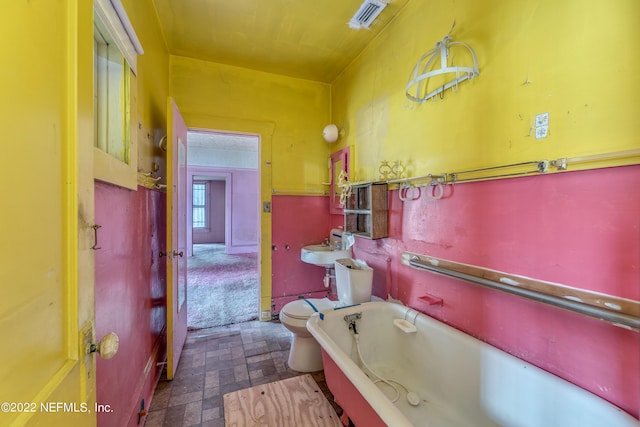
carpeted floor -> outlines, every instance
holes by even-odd
[[[259,310],[259,294],[258,253],[229,255],[224,253],[224,245],[216,244],[194,245],[194,256],[187,259],[187,324],[189,329],[199,329],[238,323],[257,319]]]

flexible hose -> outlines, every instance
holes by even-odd
[[[391,379],[386,379],[379,375],[368,366],[363,358],[360,350],[359,339],[359,335],[356,333],[354,333],[355,342],[358,355],[361,361],[365,368],[378,378],[378,380],[374,381],[374,384],[378,382],[382,382],[386,384],[391,387],[395,391],[395,395],[391,402],[394,403],[398,400],[400,396],[400,392],[398,388],[391,383],[397,384],[403,388],[408,393],[408,389],[398,381]]]

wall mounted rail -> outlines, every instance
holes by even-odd
[[[544,159],[520,162],[452,172],[445,172],[438,174],[428,174],[412,177],[389,179],[377,179],[349,183],[353,186],[375,183],[424,186],[433,185],[441,185],[512,177],[548,173],[554,168],[558,171],[568,170],[570,165],[619,160],[626,160],[626,164],[638,164],[640,160],[640,148],[627,150],[574,157],[549,160]]]
[[[272,194],[275,195],[299,196],[320,196],[320,195],[324,196],[329,195],[329,192],[325,190],[309,190],[287,189],[278,189],[272,188]]]
[[[577,164],[590,163],[604,161],[624,159],[634,157],[640,157],[640,149],[632,149],[628,150],[613,152],[567,158],[561,158],[551,161],[551,166],[557,167],[557,170],[566,170],[570,164]]]
[[[455,278],[493,289],[505,292],[609,322],[615,325],[640,332],[640,302],[624,298],[571,287],[565,285],[533,279],[480,267],[408,252],[403,252],[402,257],[403,264],[419,269],[428,271]]]
[[[490,179],[520,176],[548,172],[549,161],[543,160],[541,161],[532,161],[489,167],[475,169],[456,172],[447,173],[448,178],[446,182],[450,183]],[[519,170],[523,168],[526,170]]]

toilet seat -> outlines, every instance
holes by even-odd
[[[317,311],[320,312],[335,309],[335,303],[327,298],[323,298],[321,299],[300,299],[287,303],[281,310],[286,316],[293,319],[306,320]]]
[[[321,348],[319,344],[306,328],[307,321],[315,312],[322,312],[333,310],[337,303],[326,298],[320,299],[300,299],[287,303],[280,311],[279,318],[281,322],[293,335],[287,363],[292,370],[300,372],[313,372],[323,370],[323,365]]]
[[[336,276],[337,301],[333,301],[328,298],[300,299],[289,302],[280,309],[279,317],[280,321],[292,334],[292,339],[287,363],[290,369],[300,372],[315,372],[323,369],[323,357],[322,348],[306,327],[309,318],[318,312],[321,319],[324,313],[343,307],[370,301],[371,297],[373,270],[363,262],[346,258],[341,258],[334,263]]]

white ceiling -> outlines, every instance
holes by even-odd
[[[234,151],[253,152],[258,152],[258,137],[255,135],[237,134],[212,132],[188,131],[187,137],[188,147],[195,147],[214,148],[217,150]]]
[[[188,131],[187,138],[187,161],[189,166],[196,166],[220,168],[231,168],[254,169],[258,167],[259,149],[259,136],[252,135],[199,131]]]

